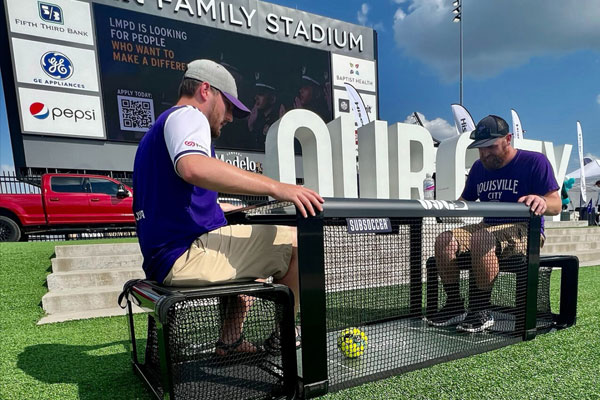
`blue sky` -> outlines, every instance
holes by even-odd
[[[584,153],[600,159],[600,5],[598,0],[502,0],[462,0],[464,54],[463,103],[476,121],[489,114],[498,114],[511,123],[510,108],[518,110],[527,139],[551,141],[556,145],[568,143],[573,145],[568,172],[578,168],[576,121],[581,121],[584,138]],[[378,31],[380,119],[390,122],[404,122],[410,114],[416,111],[422,114],[430,131],[454,129],[450,103],[459,103],[459,25],[452,22],[452,0],[376,0],[369,1],[277,0],[271,2],[325,16],[372,27]],[[13,165],[3,96],[0,105],[0,170]]]

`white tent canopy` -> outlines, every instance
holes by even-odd
[[[593,160],[584,166],[584,170],[586,178],[586,184],[589,183],[588,180],[593,180],[592,185],[594,184],[596,180],[600,179],[600,160]],[[579,179],[581,174],[581,168],[566,175],[567,178],[572,178]]]
[[[584,166],[584,171],[586,179],[586,191],[588,202],[592,198],[592,204],[597,206],[599,199],[600,188],[594,185],[596,181],[600,180],[600,160],[593,160]],[[580,207],[580,185],[579,185],[581,173],[581,168],[566,175],[566,179],[570,178],[574,178],[575,182],[572,188],[568,193],[572,203],[573,207]]]

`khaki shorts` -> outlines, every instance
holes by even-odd
[[[277,279],[283,277],[287,272],[292,252],[293,228],[286,226],[262,225],[228,225],[202,235],[195,240],[187,251],[177,259],[163,283],[169,286],[200,286],[233,281],[253,280],[259,278],[267,278],[271,276]]]
[[[506,258],[518,255],[525,255],[527,252],[527,241],[528,227],[526,223],[513,223],[497,225],[489,225],[484,223],[480,223],[466,226],[452,230],[453,236],[459,244],[458,253],[463,253],[471,250],[470,244],[473,233],[483,229],[495,236],[496,244],[495,254],[500,258]],[[545,238],[542,234],[540,244],[540,248],[543,246]]]

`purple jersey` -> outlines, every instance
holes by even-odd
[[[216,192],[191,185],[178,176],[175,166],[178,160],[190,154],[198,154],[209,157],[214,157],[214,150],[211,145],[210,128],[206,117],[198,110],[190,106],[172,108],[162,113],[140,142],[135,158],[133,180],[134,197],[132,206],[136,217],[137,231],[141,250],[144,257],[143,268],[148,278],[162,283],[166,277],[176,259],[184,253],[198,236],[225,225],[226,220],[217,200]]]
[[[542,196],[549,192],[558,190],[559,188],[551,166],[546,156],[540,153],[518,149],[514,158],[505,166],[496,170],[489,170],[484,167],[480,160],[476,161],[470,170],[464,190],[461,196],[464,200],[473,201],[478,199],[483,202],[517,202],[520,197],[532,194]],[[493,224],[506,223],[506,220],[486,218],[484,222]],[[544,224],[542,216],[542,234]]]

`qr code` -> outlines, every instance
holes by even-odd
[[[117,95],[120,124],[121,130],[129,131],[144,132],[150,128],[155,121],[154,112],[153,99]]]

